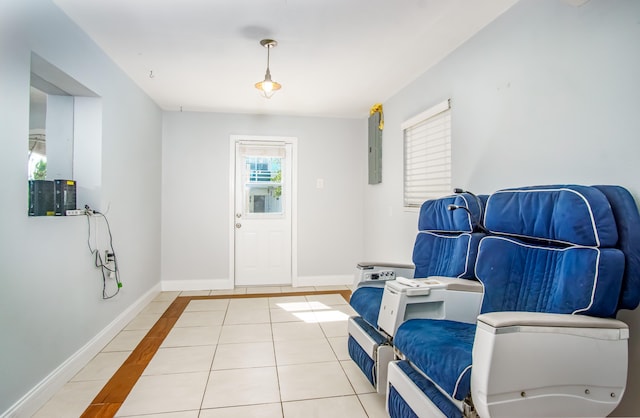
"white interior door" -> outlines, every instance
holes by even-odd
[[[244,286],[253,285],[291,285],[292,277],[292,149],[291,143],[275,142],[235,141],[235,214],[234,235],[235,251],[234,258],[235,284]]]

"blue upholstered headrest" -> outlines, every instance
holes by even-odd
[[[518,237],[552,241],[557,243],[587,246],[614,247],[618,240],[616,224],[608,199],[601,191],[594,187],[574,185],[549,185],[500,190],[489,196],[485,211],[485,227],[493,233],[503,234]]]
[[[418,224],[418,229],[422,231],[447,232],[456,233],[473,232],[480,218],[482,201],[468,193],[462,193],[431,200],[425,201],[421,207]],[[449,210],[448,207],[450,205],[466,207],[471,213],[471,216],[465,209]]]

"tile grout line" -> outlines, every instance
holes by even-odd
[[[277,354],[275,344],[272,316],[271,311],[271,306],[269,302],[269,323],[271,334],[271,345],[273,352],[274,363],[274,367],[276,375],[276,379],[278,387],[278,395],[280,411],[284,418],[284,408],[283,403],[281,386],[279,369],[278,365]]]
[[[122,405],[164,340],[188,305],[193,300],[228,299],[296,296],[332,294],[340,294],[348,303],[351,295],[351,290],[323,290],[319,291],[268,293],[197,296],[177,296],[125,361],[109,380],[85,410],[80,418],[113,418]]]
[[[208,373],[204,388],[202,395],[202,399],[200,401],[199,412],[203,409],[205,397],[207,390],[211,377],[213,369],[213,366],[220,343],[221,331],[217,337],[213,355],[208,369]],[[228,302],[224,312],[224,314],[222,321],[221,330],[227,317],[229,310],[229,304]],[[200,413],[197,414],[200,415]]]

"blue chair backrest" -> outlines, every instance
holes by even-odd
[[[483,212],[483,200],[468,193],[461,193],[424,202],[420,210],[418,225],[419,231],[414,245],[413,260],[415,267],[414,278],[423,278],[431,276],[440,276],[466,278],[475,278],[474,273],[478,244],[484,234],[476,232]],[[459,206],[466,209],[449,210],[450,205]]]
[[[485,287],[482,312],[503,311],[522,311],[579,314],[613,318],[619,308],[625,274],[625,257],[640,250],[638,242],[633,240],[623,248],[619,246],[617,219],[606,194],[596,187],[572,185],[553,185],[501,190],[491,195],[487,202],[485,214],[485,227],[493,234],[481,240],[475,273]],[[630,290],[622,306],[632,306],[640,295]],[[637,222],[627,227],[634,230],[640,226]],[[638,289],[632,279],[628,287]]]
[[[627,309],[632,310],[636,308],[640,301],[640,214],[634,199],[627,189],[619,186],[609,185],[592,186],[604,193],[611,205],[614,216],[616,220],[618,236],[618,242],[616,246],[625,254],[625,267],[620,297],[617,309]]]

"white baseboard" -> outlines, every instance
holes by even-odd
[[[134,318],[155,298],[160,291],[160,284],[152,288],[130,306],[86,344],[60,365],[0,416],[2,418],[14,418],[31,416],[41,408],[47,401],[87,364]]]
[[[162,291],[184,291],[207,290],[220,290],[233,289],[234,287],[232,279],[205,279],[203,280],[165,280],[161,281],[161,287]]]
[[[186,291],[209,290],[229,290],[234,288],[233,280],[229,278],[223,279],[180,280],[161,280],[161,287],[162,291]],[[347,275],[306,276],[300,276],[293,279],[293,287],[318,286],[331,286],[342,285],[351,286],[353,282],[353,274]]]
[[[315,286],[333,286],[342,285],[351,286],[353,282],[353,274],[347,275],[337,275],[315,276],[299,276],[297,279],[297,283],[294,284],[294,287]]]

